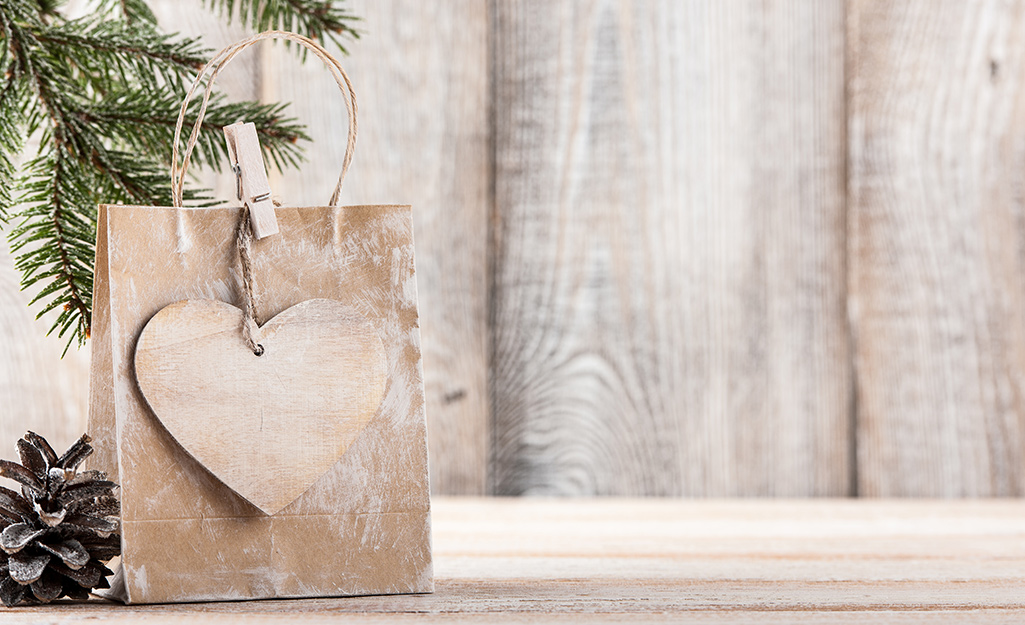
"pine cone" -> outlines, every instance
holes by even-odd
[[[119,517],[120,507],[114,491],[118,486],[99,471],[77,472],[77,468],[92,451],[89,435],[84,435],[59,458],[43,437],[29,431],[17,444],[22,464],[0,459],[0,476],[9,478],[21,484],[21,494],[0,486],[0,546],[4,552],[0,558],[0,600],[8,607],[22,603],[49,602],[64,596],[80,600],[88,599],[90,588],[109,588],[106,576],[113,574],[104,564],[120,552]]]

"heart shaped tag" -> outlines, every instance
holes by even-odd
[[[257,357],[241,338],[242,310],[216,300],[186,300],[164,307],[144,326],[135,351],[135,367],[138,384],[151,409],[179,444],[227,486],[271,516],[301,495],[341,457],[376,413],[385,392],[388,368],[384,346],[374,326],[354,309],[334,300],[312,299],[291,307],[264,324],[255,335],[264,352]]]

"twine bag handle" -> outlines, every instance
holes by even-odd
[[[318,43],[307,37],[286,31],[267,31],[230,45],[216,54],[200,71],[182,103],[174,134],[171,175],[171,189],[174,208],[182,208],[185,177],[206,113],[214,82],[220,72],[236,55],[260,41],[268,39],[286,39],[300,44],[319,58],[327,65],[342,92],[348,115],[348,129],[347,144],[341,172],[336,186],[329,202],[329,206],[337,206],[343,181],[352,160],[357,135],[356,100],[350,80],[338,61]],[[188,140],[182,161],[179,166],[179,143],[188,105],[208,74],[200,111]]]
[[[337,206],[343,181],[351,162],[354,152],[357,130],[356,114],[357,108],[354,91],[348,77],[337,60],[318,43],[304,36],[284,31],[267,31],[238,42],[225,48],[216,54],[200,71],[182,103],[174,133],[171,175],[171,189],[174,208],[182,208],[185,177],[206,113],[214,82],[220,72],[236,55],[260,41],[267,39],[285,39],[298,43],[314,54],[326,64],[343,94],[348,116],[348,138],[341,172],[329,203],[330,206]],[[257,342],[258,321],[256,317],[251,244],[252,232],[249,226],[248,207],[243,205],[236,233],[236,245],[238,250],[242,279],[243,321],[241,330],[244,340],[256,356],[262,355],[264,347]],[[187,143],[184,155],[179,166],[179,143],[187,109],[196,92],[204,83],[206,78],[202,103]]]

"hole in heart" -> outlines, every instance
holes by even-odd
[[[263,355],[265,351],[265,348],[261,345],[263,344],[257,344],[256,348],[253,352],[255,356],[259,357]]]

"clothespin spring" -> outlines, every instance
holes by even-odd
[[[235,175],[237,184],[237,199],[241,201],[243,198],[242,175],[241,167],[236,163],[231,168]]]

